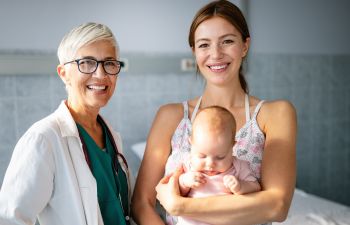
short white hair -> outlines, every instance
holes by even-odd
[[[58,48],[57,54],[60,64],[63,64],[69,61],[74,60],[77,50],[84,46],[96,41],[105,40],[110,41],[112,45],[116,48],[117,54],[119,50],[118,44],[112,32],[106,25],[92,22],[88,22],[80,25],[74,28],[64,36]]]

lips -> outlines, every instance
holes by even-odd
[[[226,64],[222,64],[210,65],[208,67],[211,71],[216,72],[220,72],[226,70],[226,68],[227,68],[229,64],[227,62]]]
[[[96,91],[106,90],[107,88],[107,86],[103,85],[87,85],[87,88],[91,90],[98,90]]]
[[[203,173],[209,176],[213,176],[218,174],[220,172],[214,171],[205,170],[207,171],[203,171]]]

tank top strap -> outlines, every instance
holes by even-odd
[[[249,102],[249,98],[248,94],[245,94],[245,109],[246,117],[246,121],[247,123],[250,119],[250,111]]]
[[[253,118],[257,118],[256,117],[258,113],[261,108],[261,107],[264,102],[264,100],[261,100],[256,107],[254,111]]]
[[[191,123],[193,123],[195,117],[198,111],[202,98],[202,96],[200,96],[195,107],[191,117]]]
[[[185,101],[181,104],[183,104],[184,112],[184,118],[187,119],[188,117],[188,105],[187,101]]]

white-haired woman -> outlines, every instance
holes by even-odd
[[[106,105],[114,92],[118,74],[122,65],[118,58],[118,45],[112,32],[106,25],[94,23],[86,23],[75,28],[65,35],[58,49],[58,56],[60,63],[57,68],[58,74],[65,84],[68,94],[67,100],[63,101],[55,112],[36,123],[25,133],[16,146],[4,179],[0,194],[0,225],[15,225],[34,224],[37,217],[41,225],[69,225],[128,224],[130,191],[129,174],[126,161],[122,154],[121,139],[104,120],[99,114],[100,109]]]

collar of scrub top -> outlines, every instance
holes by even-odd
[[[112,134],[105,122],[100,115],[98,115],[97,120],[102,126],[106,127],[106,133],[112,145],[115,152],[114,158],[113,161],[114,170],[118,173],[118,157],[119,155],[122,159],[127,168],[128,168],[128,165],[126,160],[124,156],[120,153],[119,152],[116,144]],[[91,171],[92,171],[91,164],[88,153],[86,143],[85,143],[79,130],[78,128],[78,130],[80,139],[82,143],[83,150],[86,161]]]

